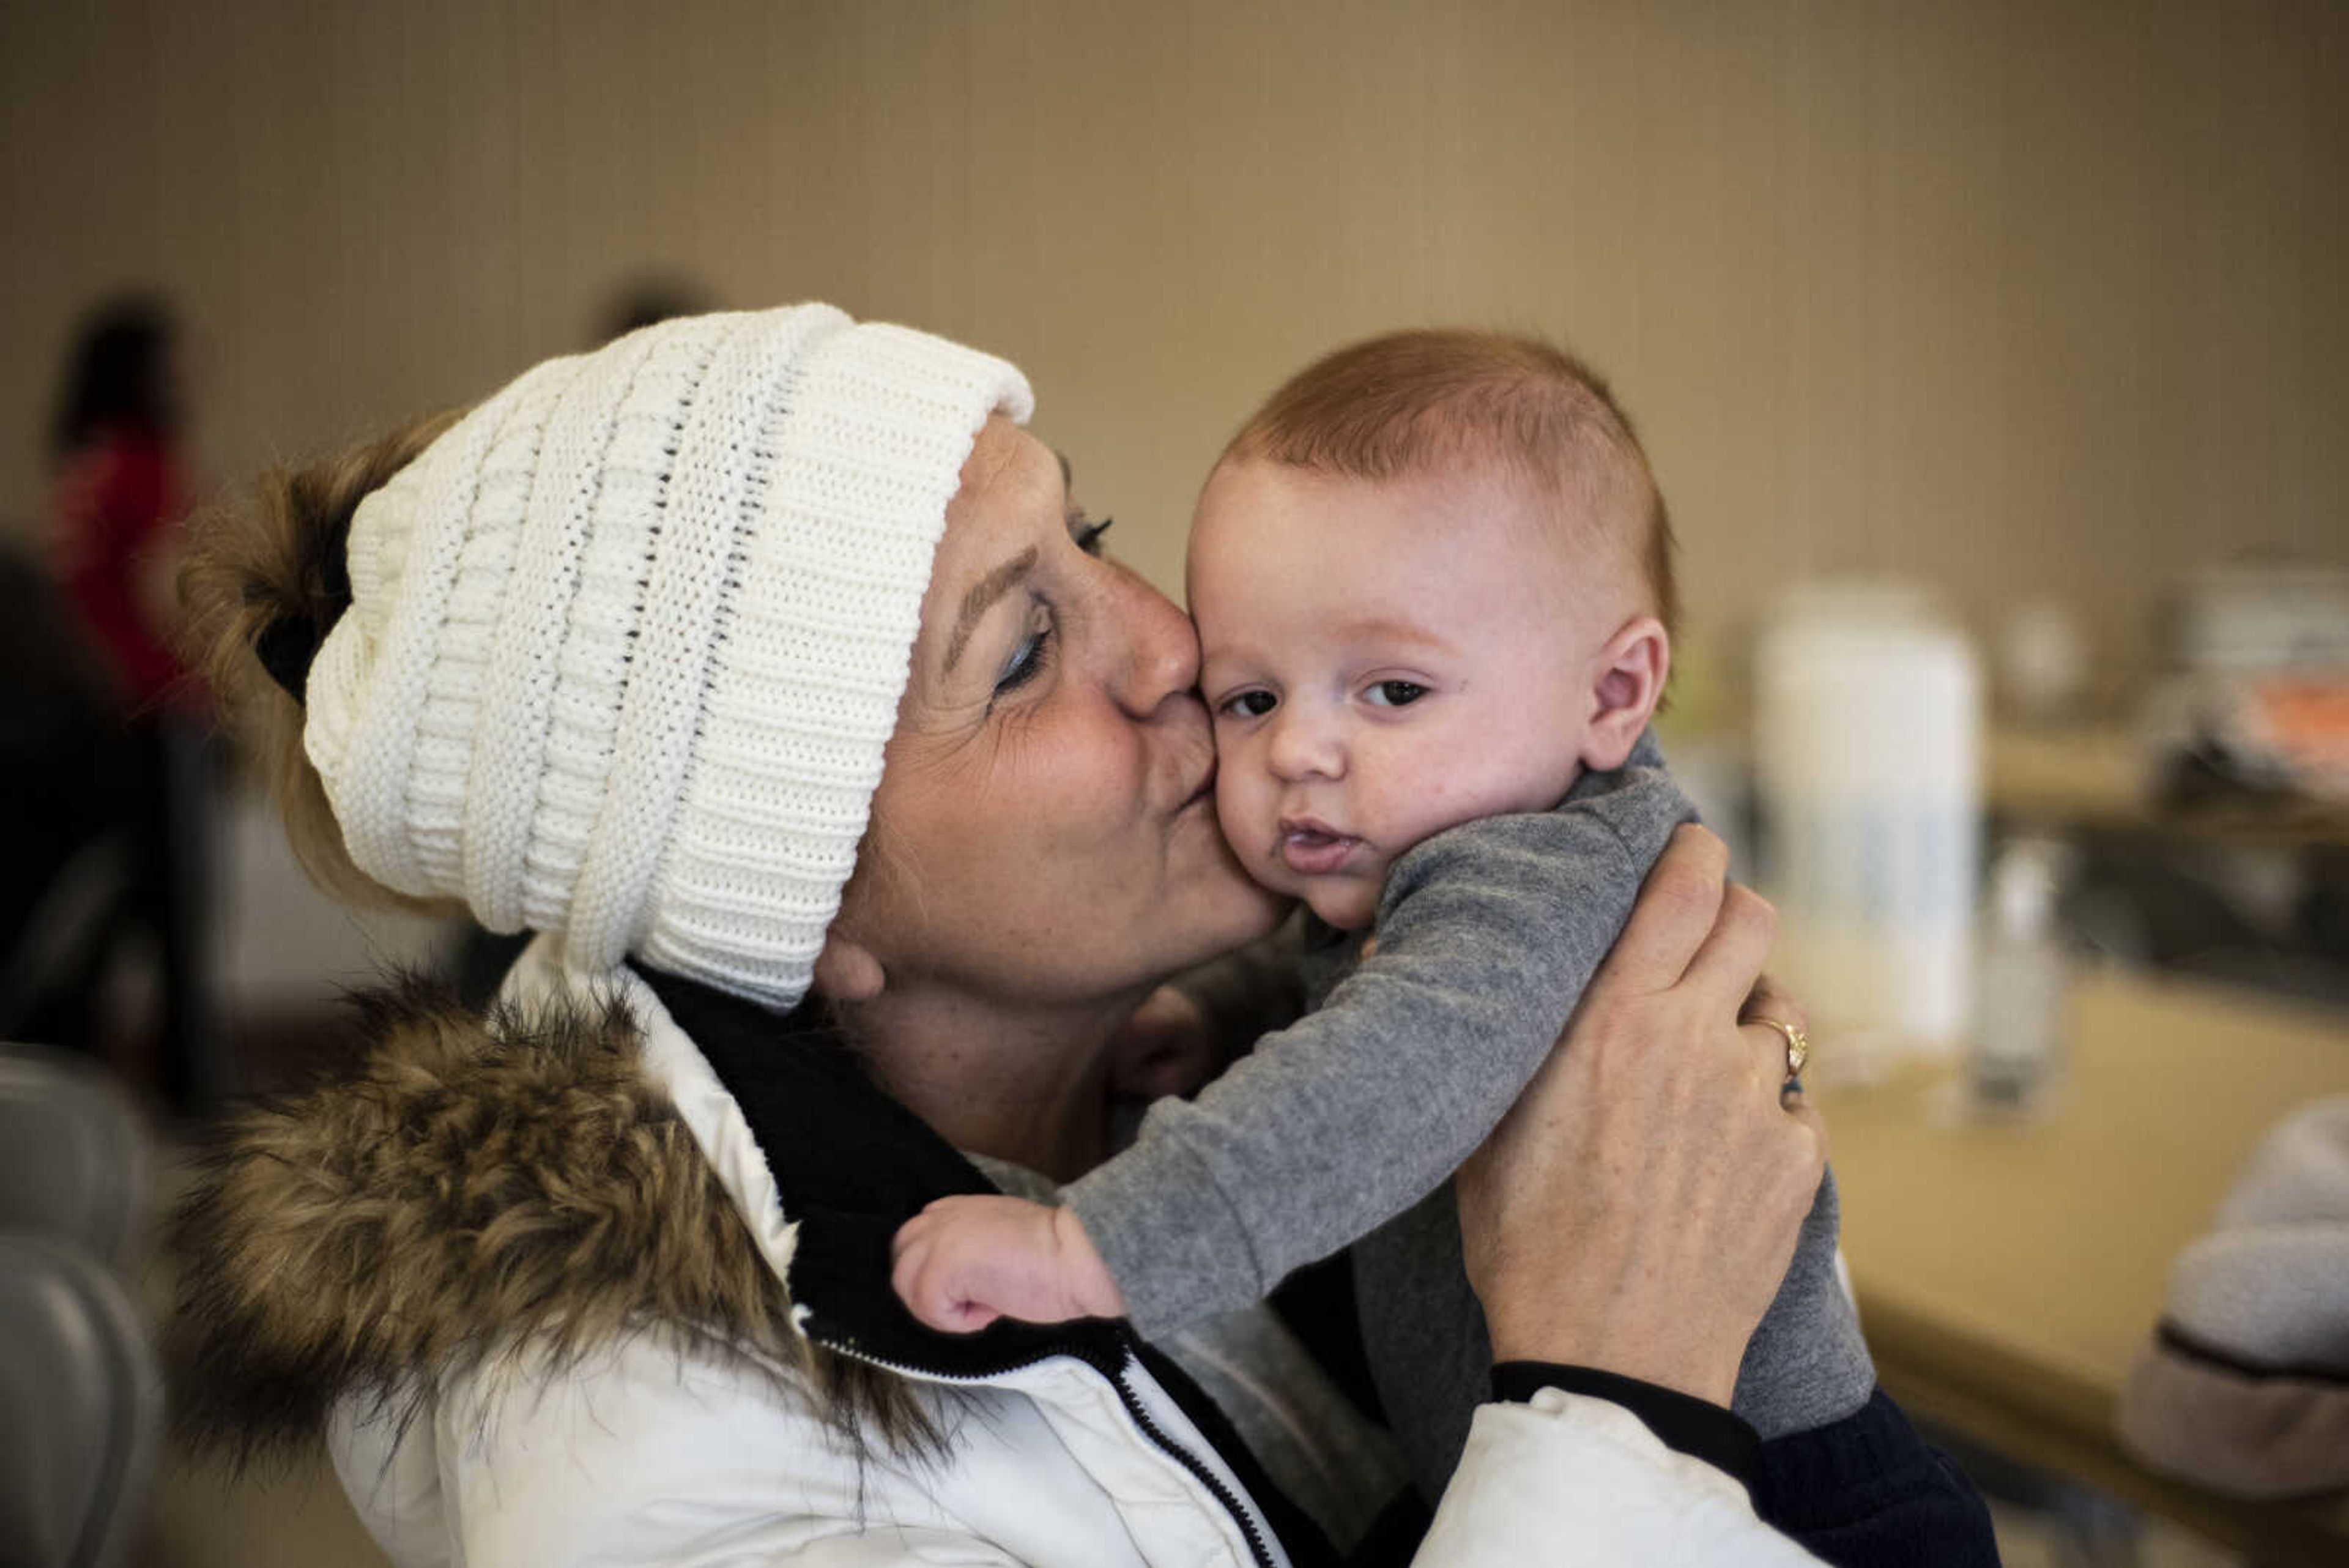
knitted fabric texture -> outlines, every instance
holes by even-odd
[[[2122,1443],[2152,1469],[2235,1495],[2272,1499],[2349,1486],[2349,1096],[2335,1096],[2303,1106],[2269,1132],[2218,1212],[2212,1230],[2186,1248],[2173,1265],[2161,1326],[2131,1370],[2116,1412]]]
[[[674,320],[532,369],[483,402],[357,508],[347,547],[352,601],[310,669],[305,741],[357,866],[398,892],[461,898],[488,929],[562,932],[566,966],[592,975],[628,955],[777,1007],[800,999],[851,870],[903,691],[935,546],[977,431],[993,412],[1025,422],[1033,404],[1026,380],[1008,363],[925,334],[807,306]]]

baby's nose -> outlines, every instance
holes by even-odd
[[[1276,774],[1285,779],[1340,776],[1344,768],[1344,748],[1334,726],[1292,709],[1277,717],[1269,751],[1269,763]]]

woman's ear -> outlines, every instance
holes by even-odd
[[[880,995],[885,985],[885,977],[880,962],[871,950],[841,933],[836,926],[828,931],[812,970],[812,987],[823,999],[836,1003],[869,1002]]]
[[[1649,722],[1664,691],[1670,666],[1669,636],[1659,618],[1645,615],[1634,618],[1614,634],[1592,659],[1588,692],[1589,712],[1580,760],[1589,771],[1607,772],[1621,767]]]

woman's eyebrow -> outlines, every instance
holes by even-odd
[[[945,659],[945,670],[951,674],[978,621],[993,604],[1026,578],[1039,561],[1039,550],[1032,545],[1012,558],[999,565],[967,591],[961,601]]]

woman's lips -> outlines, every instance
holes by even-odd
[[[1278,857],[1292,873],[1302,876],[1328,875],[1340,870],[1361,848],[1361,839],[1336,833],[1319,824],[1283,824],[1278,845]]]
[[[1177,806],[1175,815],[1182,815],[1203,805],[1211,805],[1214,799],[1216,777],[1216,772],[1211,765],[1196,789]]]

